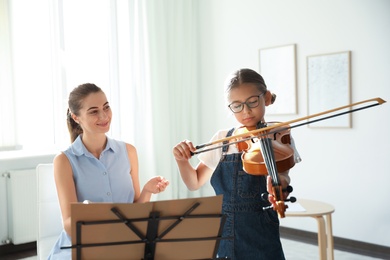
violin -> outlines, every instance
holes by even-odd
[[[280,218],[284,218],[285,216],[284,212],[288,206],[284,204],[283,192],[278,173],[286,171],[293,167],[295,165],[294,156],[294,151],[289,144],[291,144],[290,129],[286,127],[279,130],[278,128],[274,129],[273,134],[268,134],[267,131],[259,135],[260,136],[253,135],[254,138],[250,139],[252,143],[248,142],[241,142],[236,145],[238,149],[242,153],[241,157],[244,171],[249,174],[256,175],[267,175],[271,176],[272,182],[272,189],[276,202],[275,210],[276,210]],[[236,135],[238,133],[243,134],[246,130],[249,134],[248,127],[240,127],[235,132]],[[264,128],[268,124],[260,122],[256,125],[256,129]],[[268,192],[262,195],[263,200],[268,201]],[[295,197],[289,200],[295,201]],[[247,138],[249,139],[250,134]],[[268,209],[269,207],[264,208]]]
[[[268,173],[264,159],[259,145],[257,146],[253,145],[257,143],[254,139],[255,135],[249,134],[249,131],[253,131],[255,127],[249,128],[243,126],[235,130],[234,134],[241,134],[246,133],[248,134],[247,138],[253,135],[253,138],[248,141],[244,142],[240,142],[236,144],[237,149],[242,153],[241,160],[242,158],[243,168],[246,173],[253,175],[267,175]],[[276,167],[279,172],[284,172],[295,166],[294,151],[291,146],[291,142],[290,127],[285,127],[283,128],[275,128],[273,132],[270,136],[272,142],[273,152],[275,157]]]
[[[300,118],[267,126],[263,124],[256,126],[256,129],[248,129],[244,127],[231,136],[200,145],[196,146],[197,151],[191,153],[192,155],[220,148],[227,145],[237,144],[237,148],[243,152],[242,159],[244,169],[248,174],[261,175],[269,174],[272,178],[272,187],[276,202],[276,207],[274,208],[278,213],[279,217],[283,218],[285,215],[284,213],[287,207],[284,202],[290,200],[284,200],[283,195],[283,191],[278,176],[278,171],[283,172],[293,167],[295,163],[293,158],[294,152],[289,145],[291,142],[290,133],[290,129],[312,123],[324,120],[365,109],[380,105],[386,102],[386,101],[378,97],[350,104]],[[259,140],[261,149],[252,149],[255,137]],[[225,143],[211,148],[204,148],[219,143]],[[292,126],[291,124],[306,120],[306,122],[300,123]],[[373,102],[373,104],[362,106],[361,105]],[[335,112],[347,109],[347,111],[336,113]],[[327,114],[333,115],[318,118]],[[317,118],[318,119],[308,120],[308,119]],[[353,106],[358,108],[351,109]],[[273,135],[273,139],[269,137]]]

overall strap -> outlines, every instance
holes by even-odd
[[[226,145],[229,141],[224,141],[223,143],[225,146],[222,147],[222,153],[224,156],[227,152],[229,147],[229,145]],[[232,134],[235,128],[233,128],[229,130],[226,136],[226,137],[230,137]]]

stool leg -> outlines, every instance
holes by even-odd
[[[334,244],[332,228],[332,221],[331,214],[327,214],[326,217],[327,241],[327,251],[328,259],[333,260],[334,260]]]
[[[315,219],[317,220],[318,228],[318,244],[319,250],[320,260],[325,260],[327,259],[326,250],[327,245],[326,244],[326,236],[325,225],[325,221],[323,217],[321,216],[316,216]]]

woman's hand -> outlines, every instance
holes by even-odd
[[[177,144],[173,149],[173,154],[176,160],[179,161],[188,161],[192,156],[192,152],[195,152],[196,150],[196,149],[191,141],[185,140]]]
[[[159,176],[157,176],[152,178],[145,184],[144,188],[146,192],[147,191],[151,193],[156,194],[164,191],[169,184],[169,181],[164,178],[165,177]]]

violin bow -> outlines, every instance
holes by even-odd
[[[256,136],[262,136],[281,131],[272,131],[273,129],[281,127],[286,126],[285,128],[293,128],[312,123],[343,115],[365,109],[380,105],[387,102],[381,98],[378,97],[353,103],[321,112],[288,121],[284,122],[277,123],[266,127],[257,129],[240,134],[235,135],[217,140],[207,143],[199,145],[195,147],[198,150],[212,145],[239,138],[244,137],[243,139],[218,146],[212,147],[214,148],[205,149],[193,152],[192,154],[197,154],[208,151],[213,150],[225,146],[230,145],[241,142],[251,139]],[[345,109],[350,108],[361,105],[366,103],[370,103],[375,102],[376,103],[372,104],[342,112],[321,118],[290,126],[291,124],[310,119],[333,113]],[[252,137],[248,137],[248,135],[252,135]]]

